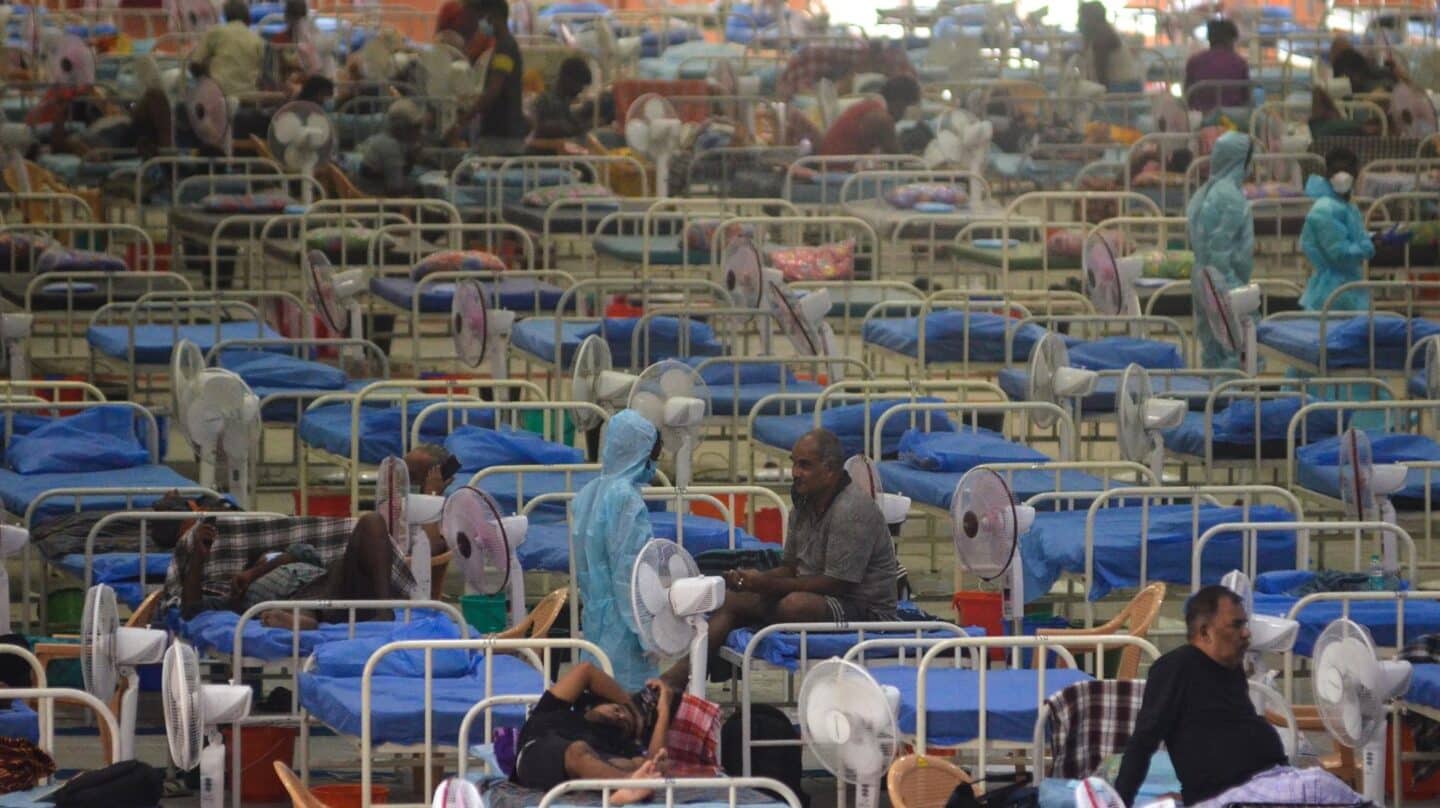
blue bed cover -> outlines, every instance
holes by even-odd
[[[1211,379],[1198,376],[1151,376],[1152,387],[1162,396],[1172,393],[1186,398],[1192,410],[1204,410],[1206,398],[1211,389]],[[1113,414],[1116,410],[1120,377],[1116,375],[1106,375],[1097,379],[1095,391],[1081,400],[1083,413],[1100,413]],[[998,374],[998,384],[1010,399],[1017,401],[1028,401],[1028,369],[1008,367],[1000,370]]]
[[[163,465],[142,465],[136,467],[87,472],[18,474],[8,469],[0,469],[0,499],[8,512],[17,516],[23,516],[28,505],[40,497],[44,492],[62,488],[93,487],[122,489],[127,488],[196,488],[198,484]],[[92,511],[118,511],[127,508],[127,499],[122,493],[82,496],[78,510],[73,497],[49,498],[37,509],[36,522],[77,510]],[[160,494],[133,497],[130,501],[134,507],[150,507]]]
[[[1256,613],[1283,617],[1301,598],[1286,594],[1314,577],[1314,572],[1286,569],[1263,573],[1255,578],[1254,606]],[[1378,645],[1396,646],[1398,609],[1393,601],[1354,601],[1349,604],[1349,617],[1367,628]],[[1315,642],[1325,627],[1341,617],[1345,607],[1338,601],[1312,603],[1305,607],[1297,616],[1300,626],[1294,650],[1297,654],[1308,656],[1312,653]],[[1440,632],[1440,600],[1407,600],[1404,607],[1405,643],[1413,642],[1420,636]]]
[[[820,425],[837,435],[847,456],[864,453],[865,448],[865,432],[867,420],[871,431],[883,413],[896,406],[908,403],[943,403],[942,399],[930,397],[919,397],[915,399],[877,399],[869,402],[827,407],[821,414]],[[814,413],[798,413],[787,415],[770,415],[758,417],[755,422],[753,438],[764,445],[788,451],[800,437],[815,428]],[[910,416],[895,416],[888,420],[881,438],[883,456],[892,456],[898,451],[901,437],[909,428]],[[913,414],[922,424],[928,416],[931,432],[937,432],[954,428],[954,423],[943,413],[918,411]]]
[[[440,402],[436,400],[414,400],[407,402],[403,416],[400,407],[388,406],[363,407],[360,416],[359,462],[371,464],[378,463],[386,457],[403,455],[415,417],[427,407]],[[351,449],[352,406],[348,401],[306,409],[299,422],[298,435],[305,444],[344,457],[349,457]],[[440,413],[422,423],[422,439],[436,443],[443,442],[447,434],[447,415]],[[474,411],[456,409],[451,411],[455,418],[467,417],[473,423],[493,423],[494,414],[477,403]]]
[[[1092,679],[1090,675],[1076,669],[1060,668],[1045,671],[1047,694],[1038,694],[1038,671],[1031,669],[995,669],[988,671],[986,702],[984,706],[987,740],[1027,742],[1032,740],[1040,701],[1072,684]],[[927,742],[938,746],[953,746],[977,739],[979,735],[980,700],[978,671],[933,665],[927,672],[926,688]],[[872,666],[869,671],[880,684],[893,686],[900,690],[899,728],[902,733],[912,736],[916,729],[918,668],[908,665]]]
[[[249,339],[281,339],[282,335],[266,325],[260,327],[253,321],[221,323],[218,329],[212,324],[196,325],[183,325],[173,329],[171,325],[140,325],[135,328],[135,360],[142,364],[164,364],[170,362],[172,349],[179,339],[187,339],[196,344],[202,353],[207,353],[219,341]],[[104,355],[116,359],[128,359],[131,332],[128,326],[121,325],[89,326],[86,338],[90,346]]]
[[[554,311],[564,293],[560,287],[528,277],[522,277],[482,283],[489,294],[492,303],[500,308],[519,312]],[[370,292],[407,312],[412,310],[419,283],[407,277],[390,276],[371,278]],[[427,284],[419,299],[421,314],[450,314],[455,286],[453,280]]]
[[[1296,452],[1296,482],[1304,488],[1335,498],[1339,498],[1339,437],[1332,437],[1298,448]],[[1391,434],[1375,431],[1367,431],[1371,444],[1373,462],[1379,464],[1413,462],[1440,462],[1440,445],[1430,436],[1403,434]],[[1405,486],[1390,497],[1392,502],[1400,510],[1419,510],[1425,508],[1426,487],[1424,469],[1412,469],[1407,475]],[[1432,469],[1429,495],[1434,499],[1440,492],[1440,469]]]
[[[167,610],[165,618],[167,628],[192,645],[202,654],[233,654],[235,629],[239,622],[239,615],[231,611],[205,611],[187,620],[181,618],[177,609]],[[258,620],[247,621],[242,642],[245,657],[269,662],[291,658],[295,634],[287,629],[266,627]],[[302,658],[307,657],[323,645],[352,638],[349,625],[324,623],[316,629],[299,632],[299,647]],[[354,638],[387,641],[397,638],[398,629],[405,624],[397,621],[368,621],[355,624]],[[411,616],[416,622],[424,619],[449,621],[443,616],[427,610],[418,610]],[[458,636],[458,632],[445,632],[443,636]]]
[[[587,336],[603,335],[611,350],[613,363],[618,369],[632,366],[631,341],[639,320],[630,318],[609,318],[601,322],[594,321],[578,322],[562,320],[560,353],[562,369],[568,369],[573,361],[574,353]],[[555,319],[551,317],[530,317],[515,323],[511,337],[511,346],[544,362],[553,362],[556,356]],[[681,321],[671,317],[655,317],[650,320],[648,358],[651,362],[680,356]],[[723,347],[710,326],[692,319],[688,321],[690,356],[718,356],[723,354]],[[646,338],[641,336],[640,350],[646,351]]]
[[[950,310],[930,312],[925,321],[926,361],[1004,363],[1007,328],[1013,329],[1013,361],[1026,361],[1036,343],[1048,332],[1035,322],[1021,325],[1013,318],[991,313]],[[1121,369],[1133,362],[1148,368],[1177,369],[1185,366],[1178,347],[1172,343],[1123,337],[1111,337],[1095,340],[1081,340],[1065,337],[1074,366],[1092,369]],[[861,332],[864,342],[910,357],[917,357],[920,342],[919,317],[869,319],[864,324]],[[965,352],[968,331],[968,358]]]
[[[1255,421],[1256,401],[1252,399],[1239,399],[1223,410],[1216,413],[1208,425],[1203,412],[1189,411],[1180,426],[1161,433],[1166,449],[1177,453],[1201,457],[1205,455],[1206,435],[1213,434],[1212,448],[1216,458],[1253,458],[1255,454]],[[1261,456],[1267,459],[1283,459],[1287,457],[1289,424],[1301,408],[1314,401],[1298,397],[1260,400],[1260,434]],[[1296,432],[1297,441],[1304,435],[1337,435],[1337,411],[1323,410],[1307,414],[1305,430]]]
[[[516,552],[522,567],[529,571],[569,572],[569,528],[564,521],[532,524]],[[727,523],[718,519],[687,514],[683,516],[684,546],[693,556],[712,550],[729,549],[730,533]],[[651,511],[650,518],[655,538],[676,540],[678,535],[674,512]],[[737,525],[734,534],[736,548],[750,550],[779,546],[762,542]]]
[[[1404,697],[1404,701],[1414,704],[1440,709],[1440,664],[1413,664],[1412,669],[1412,674],[1410,686]]]
[[[1376,368],[1390,370],[1403,370],[1410,347],[1427,337],[1440,333],[1440,325],[1425,320],[1394,317],[1377,317],[1374,326],[1374,348]],[[1319,317],[1261,321],[1256,330],[1259,344],[1310,365],[1318,365],[1321,354]],[[1371,341],[1369,317],[1358,316],[1345,318],[1330,318],[1325,335],[1327,367],[1331,369],[1370,368]]]

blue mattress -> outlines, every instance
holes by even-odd
[[[1433,708],[1440,708],[1440,664],[1413,664],[1410,686],[1404,697],[1404,701]]]
[[[49,473],[20,475],[8,469],[0,469],[0,499],[8,512],[17,516],[23,516],[28,505],[47,491],[63,488],[91,487],[112,488],[195,488],[198,484],[163,465],[144,465],[136,467],[77,473]],[[36,511],[36,522],[78,510],[92,511],[118,511],[126,509],[127,501],[123,494],[81,496],[79,510],[73,497],[48,498]],[[150,507],[160,494],[132,497],[133,507]]]
[[[374,380],[349,380],[340,368],[322,362],[304,359],[288,354],[257,350],[226,350],[220,357],[219,366],[233,371],[240,375],[262,400],[269,396],[304,392],[315,394],[301,399],[289,398],[268,403],[262,410],[262,416],[265,421],[292,423],[297,419],[302,408],[318,396],[332,392],[355,392],[371,384]]]
[[[1211,379],[1197,376],[1151,376],[1152,387],[1158,389],[1160,395],[1175,394],[1186,398],[1192,410],[1204,410],[1206,398],[1211,389]],[[1120,376],[1107,375],[1097,378],[1095,390],[1082,400],[1082,412],[1113,414],[1116,410]],[[1028,400],[1028,370],[1008,367],[1000,370],[998,376],[998,384],[1010,399],[1018,401]]]
[[[884,489],[888,492],[905,495],[919,503],[948,510],[952,501],[954,491],[965,471],[928,471],[910,466],[902,461],[887,461],[879,462],[878,467]],[[1033,471],[1005,472],[1006,479],[1011,483],[1014,495],[1022,502],[1036,495],[1060,490],[1077,492],[1084,491],[1101,491],[1106,487],[1100,478],[1079,471],[1067,470],[1059,473],[1059,484],[1057,488],[1055,472]]]
[[[865,453],[866,410],[869,409],[869,426],[873,430],[876,422],[883,413],[895,406],[910,403],[911,399],[882,399],[867,403],[858,403],[826,408],[821,414],[821,426],[838,435],[846,456]],[[789,451],[802,436],[816,427],[813,413],[762,416],[755,420],[753,439],[766,446]],[[910,417],[896,415],[886,423],[881,450],[882,456],[893,456],[898,450],[901,437],[909,427]],[[953,423],[941,413],[928,413],[931,419],[931,431],[942,431],[948,428],[953,429]],[[940,403],[940,399],[921,397],[917,402]],[[917,411],[916,416],[923,418],[927,413]]]
[[[1031,742],[1041,700],[1072,684],[1094,678],[1082,671],[1067,668],[1046,670],[1046,693],[1042,698],[1038,692],[1038,671],[1029,669],[997,669],[988,671],[985,712],[987,740],[995,741]],[[937,666],[928,669],[926,681],[926,743],[942,746],[953,746],[977,739],[979,735],[980,700],[978,671]],[[904,734],[912,736],[916,729],[918,668],[906,666],[873,666],[869,671],[880,684],[893,686],[900,690],[899,729]]]
[[[650,247],[648,260],[651,265],[676,266],[687,264],[691,265],[706,266],[711,262],[709,250],[697,250],[683,246],[680,235],[656,235],[649,238]],[[646,238],[642,236],[599,235],[593,238],[592,246],[597,256],[604,256],[620,261],[639,264],[647,260],[645,249]]]
[[[212,324],[179,326],[178,331],[168,325],[140,325],[135,328],[135,360],[143,364],[164,364],[169,362],[174,344],[180,339],[187,339],[196,344],[202,353],[207,353],[219,341],[249,339],[283,339],[281,335],[267,325],[261,326],[252,321],[221,323],[218,329]],[[90,326],[87,331],[87,340],[90,346],[105,356],[120,359],[128,359],[130,334],[128,326],[118,325]]]
[[[40,741],[38,715],[23,702],[14,700],[8,700],[8,706],[0,707],[0,737],[9,738],[21,738],[37,745]]]
[[[803,181],[799,179],[792,180],[788,200],[799,205],[838,205],[840,192],[843,185],[853,174],[846,172],[830,171],[816,174],[813,179]]]
[[[359,463],[376,464],[386,457],[403,455],[415,418],[427,407],[436,404],[439,400],[408,401],[403,416],[399,407],[363,407],[360,417]],[[307,409],[299,420],[298,435],[305,445],[324,450],[342,457],[349,457],[351,450],[352,405],[345,402]],[[447,435],[446,415],[442,413],[427,419],[422,428],[422,441],[441,443]],[[467,415],[472,423],[493,423],[493,412],[485,411],[483,405],[477,404],[475,413],[456,409],[452,413],[457,419]]]
[[[188,620],[181,619],[177,610],[171,609],[166,614],[166,627],[204,654],[233,655],[235,629],[239,622],[239,614],[229,611],[205,611]],[[247,622],[242,640],[243,653],[248,658],[269,662],[292,658],[295,634],[288,629],[268,628],[256,619]],[[300,657],[307,657],[325,644],[352,639],[349,625],[323,623],[317,629],[299,632]],[[354,638],[390,641],[395,638],[403,623],[392,621],[357,622],[354,628]],[[416,611],[413,616],[417,620],[427,615],[434,617],[434,612]]]
[[[1410,347],[1427,337],[1440,333],[1440,325],[1424,320],[1393,317],[1379,317],[1374,320],[1375,366],[1380,369],[1403,370]],[[1257,328],[1258,343],[1309,365],[1318,365],[1321,357],[1320,323],[1318,319],[1287,319],[1262,321]],[[1330,318],[1325,335],[1327,367],[1332,370],[1370,368],[1370,317],[1357,316],[1349,318]]]
[[[1027,603],[1047,594],[1063,574],[1083,574],[1085,565],[1085,539],[1087,511],[1038,512],[1034,526],[1021,540],[1025,596]],[[1214,525],[1243,521],[1243,508],[1204,506],[1198,509],[1198,519],[1192,523],[1192,505],[1152,505],[1149,510],[1148,557],[1148,579],[1188,585],[1191,581],[1191,555],[1195,537]],[[1092,600],[1102,599],[1114,589],[1135,588],[1139,583],[1139,559],[1142,507],[1106,507],[1095,511],[1094,578],[1088,597]],[[1241,567],[1239,534],[1216,537],[1207,543],[1201,571],[1203,582],[1216,582],[1228,571]],[[1291,531],[1260,532],[1258,538],[1259,571],[1293,568],[1295,557],[1295,537]],[[1249,522],[1293,521],[1294,515],[1276,506],[1263,505],[1249,508]]]
[[[631,356],[631,339],[640,320],[628,318],[609,318],[602,322],[592,321],[584,322],[562,321],[559,351],[562,368],[568,370],[581,343],[590,335],[602,335],[609,345],[614,365],[618,368],[631,367],[636,358]],[[554,362],[557,354],[555,319],[550,317],[531,317],[515,323],[511,337],[511,347],[547,362]],[[654,317],[649,322],[647,362],[680,356],[681,321],[671,317]],[[724,348],[709,325],[692,319],[688,321],[690,356],[717,356],[723,354]],[[646,338],[642,335],[640,349],[646,351]]]
[[[1301,599],[1284,593],[1312,578],[1314,573],[1298,570],[1273,571],[1256,577],[1254,608],[1257,613],[1283,617]],[[1356,601],[1349,604],[1349,617],[1369,629],[1376,643],[1385,646],[1396,646],[1398,610],[1394,602],[1374,601]],[[1295,646],[1296,654],[1308,657],[1313,651],[1315,642],[1325,627],[1342,616],[1345,607],[1340,601],[1311,603],[1298,614],[1300,627]],[[1406,601],[1404,609],[1405,643],[1415,642],[1420,636],[1440,632],[1440,602],[1429,600]]]
[[[112,584],[139,580],[141,576],[141,555],[136,552],[108,552],[94,555],[92,565],[92,583]],[[151,551],[144,555],[144,577],[155,583],[163,583],[173,554],[163,551]],[[59,568],[83,580],[85,567],[85,555],[78,552],[61,557],[57,564]]]
[[[755,658],[771,665],[793,671],[799,669],[801,654],[801,634],[797,632],[773,632],[762,639],[755,650]],[[811,662],[843,655],[860,642],[859,632],[817,632],[809,634],[805,641],[806,658]],[[726,637],[725,647],[742,655],[757,631],[750,628],[737,628]],[[916,632],[865,632],[865,640],[873,640],[888,638],[913,639]],[[899,649],[876,649],[866,653],[867,659],[892,658],[899,656]],[[927,638],[950,638],[958,636],[955,632],[927,631],[920,635]],[[984,636],[985,630],[981,627],[963,627],[968,636]]]
[[[377,676],[372,679],[371,724],[372,740],[376,745],[390,743],[407,745],[425,743],[425,717],[421,714],[425,684],[423,678],[404,676]],[[359,678],[327,676],[303,672],[299,678],[299,699],[302,706],[325,724],[344,736],[359,737],[361,729],[361,690]],[[456,745],[460,725],[465,715],[483,696],[486,687],[485,672],[478,658],[466,675],[450,678],[435,678],[432,683],[431,721],[433,742],[448,746]],[[546,687],[542,675],[519,658],[496,654],[493,659],[495,679],[489,684],[494,695],[540,695]],[[511,705],[494,710],[495,726],[520,727],[526,714],[524,705]],[[469,742],[482,743],[489,741],[473,735]],[[475,722],[476,731],[483,731],[483,722]]]
[[[483,283],[493,303],[504,309],[525,312],[552,311],[558,306],[564,290],[556,286],[529,278],[516,278]],[[391,276],[371,278],[369,291],[390,303],[408,312],[412,309],[419,284],[408,278]],[[450,314],[455,286],[455,282],[439,282],[426,285],[419,299],[420,312]]]
[[[444,438],[444,446],[460,464],[459,478],[468,479],[481,469],[503,465],[536,465],[577,464],[585,461],[584,452],[577,448],[545,439],[539,434],[504,426],[498,429],[461,425]],[[444,421],[438,413],[434,418],[438,421]]]
[[[1180,426],[1163,432],[1162,437],[1167,450],[1198,457],[1205,456],[1206,436],[1213,433],[1212,448],[1216,459],[1251,459],[1255,457],[1255,399],[1239,399],[1213,417],[1208,424],[1203,412],[1189,411]],[[1287,458],[1289,424],[1301,408],[1313,402],[1299,397],[1260,400],[1260,456],[1265,459],[1282,460]],[[1337,412],[1331,409],[1307,414],[1306,431],[1297,431],[1297,441],[1304,435],[1337,435]]]
[[[531,471],[523,474],[523,496],[527,502],[542,493],[576,491],[599,475],[595,472],[541,472]],[[522,475],[514,473],[493,474],[481,480],[479,487],[494,498],[504,513],[511,514],[519,511]],[[567,504],[561,500],[545,503],[532,510],[529,515],[532,523],[560,521],[567,518]],[[468,478],[458,475],[447,490],[447,495],[468,483]]]
[[[1298,448],[1296,454],[1296,482],[1304,488],[1335,498],[1339,498],[1339,471],[1338,462],[1340,437],[1332,437]],[[1432,437],[1406,434],[1391,434],[1367,431],[1371,444],[1373,462],[1380,464],[1413,461],[1440,462],[1440,446]],[[1390,497],[1395,506],[1403,510],[1419,510],[1425,507],[1426,487],[1424,470],[1414,469],[1408,473],[1405,486]],[[1440,496],[1440,470],[1431,469],[1430,497]]]
[[[1027,323],[1017,328],[1014,318],[989,313],[950,310],[933,312],[927,315],[925,333],[927,361],[946,362],[967,361],[965,340],[968,332],[968,362],[1005,362],[1006,327],[1013,329],[1013,361],[1027,361],[1034,344],[1047,333],[1039,324]],[[1178,347],[1172,343],[1123,337],[1112,337],[1095,340],[1067,339],[1071,363],[1077,367],[1097,370],[1122,369],[1133,362],[1153,369],[1179,369],[1185,365]],[[862,335],[864,342],[911,357],[918,357],[920,338],[919,317],[870,319],[863,324]]]
[[[523,568],[528,571],[569,572],[569,527],[563,522],[534,523],[528,530],[525,539],[517,549],[517,555]],[[729,526],[722,520],[692,515],[684,515],[684,546],[693,555],[717,549],[729,549]],[[651,512],[651,522],[655,538],[677,540],[678,532],[674,513]],[[747,533],[743,527],[737,525],[735,535],[735,548],[752,550],[778,546],[765,543]]]

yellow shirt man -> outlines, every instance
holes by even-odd
[[[193,63],[205,66],[209,76],[219,84],[227,97],[257,91],[264,55],[264,43],[260,36],[254,32],[243,22],[231,21],[210,29],[205,34],[192,58]]]

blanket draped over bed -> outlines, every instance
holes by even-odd
[[[1406,714],[1406,722],[1414,737],[1415,751],[1419,753],[1431,753],[1440,752],[1440,723],[1426,716],[1411,712]],[[1433,664],[1440,663],[1440,634],[1423,635],[1403,650],[1401,658],[1414,664]],[[1410,782],[1422,782],[1440,769],[1440,762],[1430,761],[1417,761]]]

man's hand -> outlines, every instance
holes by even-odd
[[[441,475],[441,472],[438,464],[432,464],[426,475],[422,487],[422,493],[429,495],[438,495],[443,494],[445,487],[445,481]]]
[[[237,573],[232,579],[231,586],[231,594],[233,598],[238,599],[243,596],[255,579],[256,568],[252,568]]]
[[[194,528],[192,532],[192,550],[197,560],[204,562],[208,559],[213,548],[218,539],[218,531],[214,524],[202,523]]]
[[[768,577],[757,569],[743,569],[733,570],[724,574],[727,588],[739,591],[747,591],[762,593],[769,591],[771,582]]]
[[[671,704],[673,697],[673,691],[668,684],[657,678],[651,678],[646,683],[646,687],[655,690],[657,695],[657,708],[661,716],[667,716],[671,708]]]

